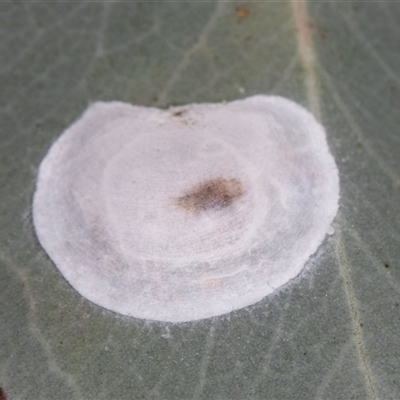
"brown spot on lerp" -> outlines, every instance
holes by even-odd
[[[188,211],[195,213],[208,210],[219,210],[227,207],[244,194],[241,182],[238,179],[234,178],[229,179],[218,177],[198,184],[188,190],[188,192],[176,198],[176,204],[180,207]]]

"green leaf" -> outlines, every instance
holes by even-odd
[[[306,2],[294,0],[290,2],[84,2],[20,2],[0,4],[0,193],[0,385],[9,399],[376,399],[399,398],[400,342],[400,58],[398,48],[400,29],[400,5],[395,2]],[[31,206],[38,166],[53,140],[83,112],[91,101],[116,100],[157,107],[196,102],[227,101],[259,93],[283,95],[308,107],[327,129],[329,145],[339,167],[341,183],[340,211],[334,223],[335,233],[327,239],[299,277],[276,293],[255,305],[223,316],[184,324],[157,323],[119,316],[85,300],[71,288],[37,242],[32,223]]]

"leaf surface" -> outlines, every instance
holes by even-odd
[[[85,2],[53,3],[28,2],[0,4],[0,191],[0,385],[9,399],[315,399],[394,399],[399,397],[400,339],[400,156],[400,56],[398,50],[400,6],[394,2],[162,2]],[[341,182],[340,210],[334,224],[335,231],[308,262],[305,272],[276,294],[253,306],[216,318],[181,324],[157,323],[118,316],[88,302],[71,288],[37,242],[32,223],[31,206],[38,166],[51,144],[65,128],[78,118],[90,102],[118,100],[142,105],[164,107],[195,102],[228,101],[259,93],[283,95],[308,107],[327,129],[329,145],[338,165]]]

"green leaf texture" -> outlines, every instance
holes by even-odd
[[[0,2],[0,385],[8,399],[212,399],[400,399],[400,94],[400,6],[398,2],[318,1],[294,1],[290,2],[169,1],[153,2]],[[327,238],[301,275],[277,293],[252,306],[217,318],[182,324],[157,323],[119,316],[85,300],[69,286],[37,241],[32,224],[31,205],[39,163],[52,143],[86,108],[89,102],[118,100],[140,105],[163,107],[198,102],[228,101],[259,93],[283,95],[308,107],[326,128],[329,145],[339,167],[341,183],[340,209],[334,224],[335,233]]]

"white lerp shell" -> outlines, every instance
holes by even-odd
[[[311,114],[298,104],[280,97],[260,95],[222,104],[195,104],[163,110],[116,102],[92,104],[81,117],[60,136],[41,163],[33,205],[34,225],[41,244],[69,283],[83,296],[106,309],[138,318],[173,322],[194,320],[220,315],[255,303],[296,276],[323,240],[338,210],[339,184],[337,168],[328,148],[324,130]]]

